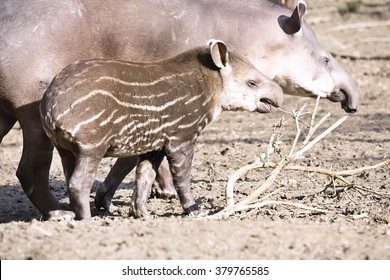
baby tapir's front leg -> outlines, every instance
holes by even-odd
[[[168,145],[166,153],[173,179],[174,184],[179,198],[182,206],[186,214],[190,214],[191,212],[199,210],[199,208],[195,201],[192,193],[190,188],[191,176],[191,169],[192,163],[195,147],[195,139],[190,142],[179,143],[172,145]]]
[[[190,188],[192,159],[193,159],[195,143],[184,143],[184,144],[168,147],[165,152],[168,160],[174,183],[180,201],[185,213],[189,214],[194,211],[199,210],[199,208],[195,201]],[[149,196],[151,188],[156,177],[157,171],[164,156],[162,152],[158,154],[149,153],[140,157],[136,173],[136,185],[134,191],[130,210],[130,214],[137,218],[150,216],[147,210],[147,200]]]

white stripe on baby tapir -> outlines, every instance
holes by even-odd
[[[131,127],[134,126],[134,128],[127,133],[128,134],[132,133],[135,130],[135,122],[133,121],[129,123],[122,127],[123,128],[119,131],[118,135],[122,135],[124,132],[125,131]]]
[[[192,102],[193,102],[198,99],[202,97],[204,95],[203,91],[201,94],[197,95],[196,95],[190,99],[185,102],[184,104],[187,105]]]
[[[110,131],[97,143],[92,143],[94,144],[88,143],[84,144],[79,141],[78,143],[80,147],[81,148],[87,150],[91,150],[101,146],[101,145],[109,143],[112,139],[116,137],[117,136]]]
[[[143,110],[160,112],[174,105],[180,101],[186,98],[186,96],[181,96],[175,99],[170,102],[168,102],[161,106],[139,105],[123,101],[120,100],[116,97],[110,92],[103,90],[98,89],[100,90],[95,90],[80,98],[71,104],[70,108],[66,110],[57,116],[57,120],[59,120],[69,113],[74,107],[83,102],[84,102],[98,94],[104,95],[109,97],[114,100],[117,104],[127,108],[131,108]]]
[[[115,124],[117,124],[128,118],[128,115],[123,115],[119,117],[112,122]]]
[[[175,125],[177,123],[181,121],[185,116],[182,116],[177,119],[171,122],[166,123],[160,126],[153,130],[149,130],[144,133],[143,136],[143,137],[137,139],[133,142],[131,144],[132,147],[137,145],[139,143],[144,141],[145,142],[149,141],[147,137],[151,135],[157,134],[164,129]],[[165,140],[165,137],[164,138]]]
[[[119,79],[114,77],[106,76],[99,77],[95,82],[98,82],[104,80],[109,80],[114,82],[119,83],[122,85],[129,86],[136,86],[143,87],[152,86],[165,81],[172,79],[176,79],[184,76],[188,76],[193,75],[193,71],[189,72],[175,74],[168,76],[163,76],[158,79],[155,80],[150,82],[130,82]]]
[[[78,104],[89,99],[97,94],[99,94],[107,96],[111,98],[118,104],[124,107],[137,109],[151,111],[156,111],[158,112],[166,109],[174,105],[178,102],[186,98],[186,96],[181,96],[170,102],[168,102],[161,106],[141,105],[131,103],[123,101],[120,100],[116,97],[110,92],[103,90],[94,90],[85,96],[75,101],[71,106],[71,108],[72,108]]]
[[[136,125],[136,128],[141,128],[146,126],[152,123],[160,123],[160,119],[154,118],[153,119],[149,119],[146,121],[141,123],[141,122]]]
[[[109,117],[105,120],[104,120],[98,125],[100,126],[104,126],[108,124],[113,118],[115,114],[118,110],[119,109],[114,109],[116,110],[113,110]]]
[[[72,130],[71,134],[74,136],[78,131],[81,127],[96,120],[106,112],[107,111],[103,110],[98,114],[97,114],[89,119],[88,119],[77,124],[73,130]]]
[[[198,123],[201,118],[201,116],[198,116],[193,122],[186,124],[182,124],[177,127],[180,129],[182,129],[191,127]]]
[[[173,121],[165,123],[159,127],[153,130],[149,130],[145,132],[145,135],[155,134],[159,132],[168,127],[174,126],[174,125],[182,120],[182,119],[186,117],[184,115],[180,117]]]
[[[210,94],[207,98],[202,104],[202,106],[204,106],[210,102],[210,101],[214,99],[215,95],[216,94]]]
[[[152,148],[156,147],[160,144],[165,142],[167,140],[165,139],[158,139],[154,141],[154,142],[146,144],[145,147],[148,148]]]
[[[132,98],[137,99],[154,99],[163,97],[168,95],[171,94],[172,89],[171,89],[168,91],[157,94],[153,95],[155,94],[141,95],[143,96],[137,95],[132,95]],[[123,93],[126,94],[128,93]]]
[[[153,122],[158,123],[160,122],[160,119],[148,119],[147,121],[140,123],[136,124],[136,126],[134,122],[132,122],[126,125],[122,128],[118,134],[118,135],[122,135],[128,128],[134,125],[134,127],[125,134],[130,135],[135,131],[140,128],[147,126],[151,123]]]
[[[101,64],[112,64],[129,66],[133,66],[137,63],[135,62],[130,62],[121,60],[117,60],[101,59],[103,60],[98,60],[84,61],[85,65],[93,64],[92,65],[93,68],[94,66],[99,67],[103,65]],[[148,62],[147,64],[142,64],[142,68],[153,67],[154,67],[159,64],[156,64],[152,62]],[[103,67],[105,67],[104,65]]]

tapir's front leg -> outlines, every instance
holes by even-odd
[[[172,147],[168,148],[167,152],[167,156],[169,163],[171,172],[173,177],[173,181],[179,198],[182,206],[186,214],[190,214],[191,212],[199,210],[199,208],[195,201],[190,187],[191,177],[191,168],[194,151],[195,143],[189,143],[187,144],[180,144],[176,147]]]

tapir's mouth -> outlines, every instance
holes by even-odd
[[[336,91],[332,92],[328,99],[334,102],[340,102],[341,104],[342,109],[344,109],[346,113],[353,113],[357,112],[357,108],[356,107],[352,107],[349,105],[348,94],[342,89],[337,89]]]
[[[276,107],[277,109],[278,105],[276,103],[271,100],[267,98],[264,98],[260,99],[257,105],[257,111],[261,113],[268,113],[272,112],[272,107]]]

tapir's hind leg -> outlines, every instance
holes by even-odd
[[[7,133],[8,135],[8,133],[14,125],[16,123],[16,119],[7,117],[1,114],[0,115],[0,142],[1,144],[2,140]]]

